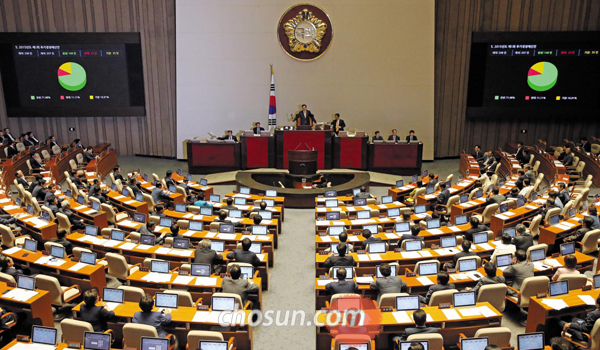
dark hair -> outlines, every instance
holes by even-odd
[[[180,228],[178,224],[173,224],[172,226],[171,224],[170,230],[173,235],[173,236],[177,236],[179,232]]]
[[[497,268],[496,268],[495,264],[491,263],[492,262],[488,262],[484,264],[484,270],[489,277],[495,277],[497,272]]]
[[[488,345],[487,345],[484,350],[501,350],[501,348],[499,346],[492,344]]]
[[[302,104],[302,107],[306,107],[306,104]]]
[[[335,117],[340,117],[340,114],[339,113],[335,113]]]
[[[382,265],[381,263],[380,269],[379,269],[382,276],[387,277],[391,275],[391,268],[389,264],[387,263],[383,263]]]
[[[246,237],[242,239],[242,249],[245,251],[249,251],[250,248],[252,243],[250,239],[247,237]]]
[[[590,215],[597,215],[597,208],[594,206],[590,206],[588,210]]]
[[[57,232],[57,237],[60,238],[64,238],[66,236],[67,232],[67,230],[65,229],[59,229]]]
[[[583,222],[587,228],[591,228],[591,227],[594,223],[594,221],[592,217],[590,216],[586,216],[583,220]]]
[[[468,252],[470,250],[471,246],[471,242],[468,240],[464,239],[462,243],[461,242],[461,246],[463,250],[463,252]]]
[[[505,244],[510,244],[512,240],[512,237],[507,233],[503,233],[502,238],[502,243]]]
[[[0,268],[4,269],[8,267],[9,262],[8,257],[4,255],[0,255]]]
[[[225,210],[221,209],[218,214],[220,220],[224,220],[227,216],[227,212]]]
[[[439,185],[441,189],[445,189],[446,188],[446,184],[445,182],[441,182],[440,184],[439,182]]]
[[[262,220],[262,216],[259,215],[255,215],[253,218],[254,225],[255,224],[257,225],[260,224]]]
[[[558,192],[556,191],[550,191],[548,195],[549,197],[553,198],[557,198],[558,196]]]
[[[376,132],[375,130],[375,134],[377,134],[381,132],[377,130]]]
[[[239,279],[239,278],[241,275],[241,270],[238,264],[232,264],[229,268],[229,273],[232,279]]]
[[[550,341],[551,349],[554,350],[571,350],[571,346],[568,341],[567,341],[561,337],[553,337]]]
[[[268,204],[264,201],[262,201],[259,203],[260,209],[264,210],[265,208],[266,210],[267,205]]]
[[[525,171],[522,169],[518,169],[518,174],[523,175],[525,174]]]
[[[575,255],[571,254],[564,256],[565,266],[566,267],[570,269],[575,269],[577,264],[577,259]]]
[[[422,180],[418,180],[417,179],[416,184],[418,188],[423,187],[423,183]]]
[[[413,318],[417,326],[422,326],[424,325],[426,321],[427,315],[422,309],[418,309],[413,312]]]
[[[347,249],[347,244],[343,242],[340,242],[337,247],[338,253],[338,254],[340,257],[344,257],[346,253]]]
[[[406,211],[402,213],[402,216],[404,220],[410,220],[411,216],[412,215],[410,211]]]
[[[449,281],[449,277],[450,278],[448,273],[444,271],[439,271],[437,275],[437,280],[438,284],[445,285],[447,285]]]
[[[516,195],[518,195],[519,191],[520,192],[518,188],[517,187],[513,187],[511,190],[511,194]]]
[[[525,261],[527,259],[527,255],[525,251],[523,250],[517,250],[515,254],[515,256],[519,262]]]
[[[523,182],[525,185],[529,185],[531,184],[531,180],[529,178],[525,178],[523,181]]]
[[[414,130],[410,130],[409,133],[414,133],[415,131]]]
[[[171,177],[173,172],[172,170],[167,170],[166,175],[166,177]]]
[[[348,236],[346,232],[341,232],[338,237],[339,241],[342,242],[346,242],[348,238]]]
[[[161,205],[157,205],[159,206],[155,206],[157,207],[155,208],[157,212],[161,212],[164,211],[164,207]]]
[[[473,147],[477,147],[481,149],[481,146],[478,144],[477,144]]]
[[[226,199],[226,203],[229,207],[230,206],[232,205],[234,201],[233,198],[229,197]]]
[[[146,294],[140,299],[139,304],[140,309],[144,312],[151,312],[153,307],[154,307],[154,300],[151,295],[147,294]]]
[[[415,342],[413,341],[410,345],[408,350],[424,350],[424,345],[419,342]]]
[[[492,193],[496,195],[500,194],[499,193],[499,188],[494,187],[492,190]]]
[[[155,185],[156,188],[162,188],[162,183],[158,181],[157,181]]]
[[[420,228],[418,225],[414,225],[412,226],[411,227],[411,234],[414,236],[418,236],[419,233],[421,229]]]
[[[83,293],[83,300],[86,306],[91,307],[95,306],[95,304],[97,300],[98,294],[97,289],[93,288],[88,290]]]
[[[114,172],[118,171],[120,167],[118,165],[114,167],[113,170]]]
[[[368,229],[363,229],[362,234],[362,236],[366,239],[368,239],[372,234],[370,230]]]
[[[339,280],[345,280],[346,278],[346,269],[343,267],[339,267],[337,270],[337,274],[336,272],[337,278]]]
[[[479,225],[479,219],[477,217],[473,216],[471,216],[469,222],[470,220],[471,227],[475,228],[476,227]]]

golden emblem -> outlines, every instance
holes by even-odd
[[[313,15],[313,13],[307,9],[303,9],[298,15],[287,22],[283,26],[286,34],[289,40],[289,44],[291,52],[303,52],[305,51],[313,53],[319,52],[321,48],[322,39],[326,32],[327,28],[327,24],[320,19]]]

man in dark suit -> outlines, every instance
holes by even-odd
[[[447,189],[447,187],[446,182],[442,182],[438,185],[441,191],[437,198],[437,203],[442,205],[446,205],[448,201],[451,194],[450,193],[449,189]]]
[[[397,129],[393,129],[392,132],[392,134],[388,136],[388,141],[392,141],[397,143],[398,142],[400,141],[400,137],[397,134]]]
[[[242,241],[242,250],[237,249],[233,252],[229,253],[227,256],[228,259],[233,260],[237,262],[249,263],[256,267],[260,264],[260,259],[255,253],[250,251],[251,241],[248,237],[244,237]]]
[[[340,132],[338,131],[343,131],[346,126],[345,121],[340,119],[340,114],[338,113],[335,114],[335,119],[333,120],[331,124],[331,128],[334,132],[336,135]]]
[[[513,261],[514,264],[509,266],[504,270],[503,274],[506,279],[510,281],[506,284],[519,291],[523,282],[526,278],[534,276],[534,267],[533,263],[527,261],[527,256],[525,251],[521,250],[517,250],[515,254],[515,258]],[[507,293],[512,296],[516,296],[518,294],[510,288]]]
[[[573,241],[580,242],[587,232],[591,231],[594,224],[594,219],[590,216],[586,216],[583,220],[583,224],[582,228],[578,229],[575,233],[569,236],[564,239],[565,242],[571,242]]]
[[[25,190],[27,190],[28,189],[30,184],[27,181],[24,176],[23,172],[20,170],[19,170],[15,172],[15,178],[17,179],[17,183],[22,185]]]
[[[524,187],[523,182],[525,178],[526,178],[524,169],[518,169],[517,172],[518,177],[516,181],[515,182],[515,186],[520,190]]]
[[[247,300],[248,294],[257,292],[259,288],[257,284],[251,281],[243,279],[240,279],[241,275],[241,270],[238,264],[232,264],[229,268],[229,275],[232,277],[225,277],[222,282],[222,288],[224,293],[229,293],[236,294],[240,296],[244,305],[246,304]],[[249,279],[253,277],[254,276],[249,276]]]
[[[564,205],[566,205],[570,199],[570,196],[568,191],[564,182],[559,182],[558,184],[559,190],[558,197]]]
[[[154,300],[152,296],[146,293],[140,300],[139,304],[141,311],[137,311],[130,322],[135,323],[150,325],[155,327],[159,338],[167,338],[168,333],[162,326],[171,323],[172,318],[170,314],[170,309],[165,309],[162,311],[152,311],[154,307]],[[178,347],[173,344],[175,349]]]
[[[106,305],[96,305],[99,300],[97,289],[89,289],[83,293],[83,300],[84,302],[81,306],[79,318],[83,321],[90,323],[92,325],[94,332],[105,332],[108,328],[107,321],[115,316],[115,313],[107,308]]]
[[[362,243],[362,249],[364,250],[369,243],[376,242],[382,242],[382,239],[378,237],[374,237],[369,229],[365,229],[362,231],[362,235],[365,239]]]
[[[354,197],[354,199],[367,199],[371,198],[371,194],[370,193],[366,191],[366,187],[365,186],[361,186],[360,188],[360,192],[357,193]]]
[[[95,159],[96,157],[93,153],[93,148],[90,146],[89,145],[83,153],[83,162],[87,164],[88,163]]]
[[[494,187],[491,192],[491,197],[489,193],[488,196],[486,200],[486,204],[500,204],[506,200],[505,196],[500,194],[499,192],[499,188],[495,187]]]
[[[419,298],[421,303],[428,305],[434,292],[452,289],[455,289],[455,285],[453,283],[449,283],[449,278],[450,278],[448,273],[444,271],[439,271],[437,275],[437,284],[431,285],[428,290],[425,296],[420,295]]]
[[[370,289],[377,290],[378,292],[378,299],[379,301],[382,295],[388,293],[400,293],[404,290],[406,290],[406,284],[400,277],[396,276],[391,276],[391,268],[388,263],[383,263],[380,267],[380,272],[383,277],[379,278],[375,281],[370,283]]]
[[[70,210],[70,202],[67,200],[63,200],[61,204],[61,209],[60,207],[59,212],[67,216],[72,225],[71,229],[74,230],[80,230],[85,228],[85,224]]]
[[[23,142],[24,146],[28,147],[30,146],[34,146],[35,144],[29,137],[27,134],[23,134]]]
[[[35,145],[39,144],[39,141],[31,131],[27,132],[26,135],[27,135],[29,140],[33,142],[34,146]]]
[[[38,202],[43,202],[45,198],[46,192],[45,185],[44,187],[45,182],[42,178],[39,183],[34,187],[32,193],[31,191],[32,196],[38,200]]]
[[[517,150],[514,156],[515,156],[515,159],[520,160],[523,154],[523,149],[524,151],[523,144],[520,140],[518,143],[517,141]]]
[[[330,283],[326,285],[326,289],[331,295],[343,293],[343,294],[354,293],[358,292],[358,285],[352,280],[346,280],[347,273],[345,268],[339,268],[337,271],[336,276],[338,280]]]
[[[129,180],[129,186],[133,192],[133,197],[137,196],[139,194],[143,194],[143,193],[138,184],[137,178],[133,177]]]
[[[572,166],[574,161],[574,158],[570,148],[565,148],[565,155],[563,159],[562,158],[562,162],[565,167],[568,166]]]
[[[9,141],[16,141],[16,140],[11,133],[9,128],[5,128],[4,131],[4,137]]]
[[[307,110],[307,108],[306,104],[302,104],[302,110],[298,113],[296,115],[292,121],[296,123],[296,125],[308,125],[313,126],[313,124],[316,124],[316,120],[310,110]]]
[[[164,180],[166,184],[167,188],[167,189],[172,187],[170,186],[178,186],[178,185],[174,179],[172,177],[173,170],[168,170],[166,173]]]
[[[410,234],[406,233],[401,236],[400,239],[399,245],[401,245],[402,241],[409,240],[418,240],[423,241],[424,237],[418,235],[421,230],[421,228],[417,225],[412,225],[410,228],[411,232]]]
[[[124,185],[124,177],[122,176],[120,166],[119,167],[118,165],[113,168],[113,176],[115,179],[116,180],[121,180]]]
[[[396,340],[401,341],[407,341],[408,337],[414,334],[433,333],[438,333],[437,328],[433,327],[429,327],[425,326],[426,320],[427,320],[427,316],[426,312],[421,309],[413,311],[413,318],[415,322],[416,327],[412,328],[406,328],[405,333],[401,336],[397,336],[393,338],[395,343]]]
[[[502,276],[497,276],[497,267],[492,262],[488,262],[484,265],[484,269],[487,275],[480,279],[476,285],[472,290],[477,294],[480,288],[485,285],[500,284],[505,284],[505,278]],[[471,290],[468,287],[467,290]]]
[[[163,190],[163,187],[161,182],[157,182],[154,189],[152,189],[151,195],[155,203],[164,202],[168,202],[170,198],[170,196],[168,192]]]
[[[71,171],[70,174],[70,178],[71,182],[77,186],[77,188],[85,188],[85,185],[77,175],[76,171]]]
[[[14,263],[11,257],[6,256],[4,255],[0,255],[0,272],[5,273],[11,276],[16,280],[18,275],[23,273],[23,271],[18,269],[14,267]]]
[[[65,251],[67,255],[71,255],[72,253],[72,243],[68,240],[65,238],[68,232],[64,229],[59,229],[57,232],[57,237],[51,239],[50,242],[56,243],[59,244],[65,248]]]
[[[97,178],[93,180],[93,183],[89,190],[89,196],[96,198],[102,203],[106,203],[107,202],[106,198],[104,198],[101,187],[99,179],[98,180]]]
[[[255,125],[256,126],[252,129],[253,131],[253,133],[257,135],[261,133],[261,131],[264,131],[265,129],[261,127],[261,126],[260,122],[256,122]]]
[[[570,333],[573,339],[581,341],[583,338],[582,333],[590,334],[592,331],[597,320],[600,319],[600,296],[598,296],[596,300],[596,309],[592,311],[587,314],[585,319],[574,318],[568,323],[564,321],[560,321],[559,325],[561,326],[564,331]]]
[[[166,238],[179,238],[183,237],[179,234],[180,229],[178,224],[172,224],[170,227],[170,232],[163,232],[156,240],[156,244],[158,245],[162,245],[166,242]]]
[[[47,142],[50,147],[52,148],[54,146],[60,146],[56,140],[55,136],[54,135],[50,135],[48,138]]]
[[[407,135],[405,139],[407,142],[414,141],[418,141],[418,139],[416,135],[414,130],[411,130],[410,129],[408,137]]]
[[[238,142],[237,137],[234,135],[233,134],[232,130],[227,130],[226,133],[226,135],[222,137],[218,137],[219,140],[223,140],[230,141]]]
[[[355,266],[356,263],[352,256],[346,256],[347,248],[346,243],[339,243],[337,247],[338,252],[337,256],[333,255],[329,256],[324,263],[324,267],[328,270],[333,266]]]
[[[374,136],[372,138],[372,142],[377,141],[382,141],[384,140],[379,131],[375,131]]]
[[[211,243],[210,239],[203,239],[200,243],[194,254],[194,263],[211,264],[211,270],[215,273],[220,273],[220,264],[223,264],[223,259],[222,255],[215,251],[211,249]]]
[[[591,152],[591,144],[588,142],[587,137],[583,136],[582,138],[581,136],[581,142],[579,146],[580,149],[587,153]]]
[[[480,224],[480,222],[478,218],[474,216],[470,216],[470,222],[471,228],[470,228],[464,233],[463,238],[467,240],[472,242],[473,240],[473,235],[477,233],[483,232],[488,230],[488,226]]]
[[[529,164],[525,164],[524,167],[526,179],[527,177],[530,181],[530,183],[534,183],[536,178],[535,174],[532,169],[532,166]]]
[[[16,147],[14,141],[9,141],[9,143],[7,147],[6,148],[8,158],[10,158],[13,156],[18,154],[19,152]]]
[[[456,266],[459,259],[463,257],[477,256],[477,253],[470,251],[471,245],[472,245],[471,241],[465,239],[461,244],[462,251],[454,255],[453,260],[453,262],[449,262],[445,264],[445,268],[448,269],[452,269]]]
[[[484,152],[481,150],[480,145],[475,145],[473,154],[472,155],[475,159],[477,161],[481,163],[484,161]]]

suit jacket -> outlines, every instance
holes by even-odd
[[[161,202],[165,202],[169,200],[169,196],[166,192],[161,189],[155,187],[152,191],[151,194],[152,197],[155,203]]]
[[[523,282],[526,278],[534,276],[534,267],[533,263],[529,262],[521,262],[516,264],[511,265],[506,268],[503,273],[504,277],[508,279],[512,279],[512,283],[506,283],[510,285],[516,290],[520,290],[521,286]]]
[[[90,323],[93,327],[94,332],[103,332],[108,329],[107,320],[115,316],[115,312],[108,310],[102,306],[95,306],[89,307],[83,303],[80,309],[80,320]]]
[[[258,286],[254,283],[247,280],[241,279],[233,279],[229,277],[225,277],[222,282],[223,293],[231,293],[239,295],[242,299],[243,304],[245,304],[247,300],[247,296],[249,292],[253,292],[258,291]]]
[[[484,152],[480,150],[478,151],[474,151],[472,155],[477,161],[483,161],[484,159]]]
[[[399,245],[401,245],[402,241],[407,240],[418,240],[423,241],[424,239],[424,237],[420,236],[415,236],[410,233],[405,233],[400,237],[400,241]]]
[[[230,135],[226,135],[222,137],[218,137],[219,140],[233,140],[234,142],[238,142],[237,137],[234,135],[228,136]]]
[[[382,239],[378,237],[370,236],[369,238],[362,242],[362,249],[366,249],[366,247],[369,243],[376,242],[382,242]],[[375,234],[374,232],[373,234]]]
[[[488,230],[487,226],[483,225],[484,224],[480,224],[476,227],[472,227],[467,230],[464,234],[464,238],[472,242],[473,240],[473,235],[477,233],[483,232]]]
[[[572,241],[576,241],[580,242],[586,233],[590,231],[592,229],[588,229],[587,227],[583,227],[579,229],[575,232],[575,233],[567,237]]]
[[[528,170],[525,174],[526,177],[530,179],[530,183],[532,184],[535,183],[535,175],[533,171],[532,170]]]
[[[95,159],[95,156],[90,152],[83,152],[83,156],[85,164],[86,163],[88,163],[94,159]]]
[[[357,264],[356,263],[352,256],[343,256],[345,257],[337,256],[329,256],[324,263],[324,266],[328,271],[331,267],[336,266],[354,266]]]
[[[32,140],[28,139],[25,139],[23,142],[23,144],[27,147],[35,145],[35,144]]]
[[[452,283],[448,283],[447,285],[435,284],[429,287],[427,294],[423,297],[424,296],[420,296],[420,298],[421,302],[426,304],[428,305],[431,298],[434,292],[452,289],[456,288],[454,284]]]
[[[71,255],[72,253],[72,243],[66,239],[64,238],[59,238],[55,237],[50,240],[50,242],[56,243],[62,245],[65,249],[65,251],[67,255]]]
[[[560,191],[558,197],[561,201],[561,203],[566,204],[567,204],[570,199],[570,197],[569,193],[567,189],[564,189]]]
[[[499,194],[488,198],[486,201],[487,204],[500,204],[506,200],[506,197],[503,195]]]
[[[433,333],[439,333],[437,329],[438,328],[433,327],[421,326],[417,326],[414,328],[406,328],[404,333],[401,338],[402,341],[407,341],[408,337],[414,334]]]
[[[352,280],[348,280],[340,281],[336,282],[332,282],[326,285],[326,289],[331,295],[343,293],[356,293],[358,289],[358,285]]]
[[[223,263],[223,259],[222,255],[215,251],[209,248],[205,248],[201,247],[196,249],[194,255],[194,263],[198,263],[211,264],[213,270],[214,272],[214,265],[221,264]]]
[[[249,263],[256,267],[260,264],[260,260],[259,258],[254,252],[241,250],[238,249],[233,252],[229,253],[226,257],[231,260],[235,260],[237,262]]]
[[[390,141],[399,142],[400,140],[400,136],[396,135],[396,136],[393,135],[389,135],[388,137],[388,141]]]
[[[372,142],[378,140],[382,141],[384,140],[382,136],[373,136],[372,138]]]
[[[485,285],[500,284],[498,283],[505,284],[505,281],[506,282],[504,277],[502,276],[495,276],[493,277],[485,276],[481,278],[473,289],[472,291],[473,291],[477,294],[480,288]]]
[[[178,186],[178,184],[170,177],[166,177],[164,178],[167,188],[169,188],[171,186]]]
[[[586,152],[591,152],[591,144],[588,142],[584,142],[586,143],[582,143],[580,147]]]
[[[465,252],[463,251],[458,252],[460,253],[455,254],[453,258],[454,266],[456,266],[457,262],[460,258],[473,256],[477,256],[477,253],[476,253],[472,251]]]
[[[38,144],[39,142],[36,137],[32,135],[29,137],[29,141],[30,139],[34,144]]]
[[[168,314],[156,311],[157,312],[149,312],[137,311],[132,319],[132,323],[146,324],[147,325],[154,326],[157,330],[158,335],[160,338],[164,338],[169,334],[163,329],[163,325],[170,323],[172,319],[170,314]]]
[[[356,198],[361,199],[369,199],[371,198],[371,194],[367,192],[359,192],[354,196],[355,200]]]
[[[252,129],[254,134],[260,134],[260,132],[265,130],[264,128],[260,127],[258,128],[256,127]]]
[[[30,186],[26,179],[24,177],[20,177],[18,178],[17,179],[17,183],[20,184],[27,190],[29,187]]]
[[[566,154],[565,156],[562,160],[563,165],[566,166],[570,166],[572,165],[574,160],[573,155],[572,153],[568,153],[570,154]]]
[[[334,119],[331,123],[331,128],[337,135],[336,128],[336,127],[339,122],[339,131],[343,131],[346,126],[345,121],[341,119],[337,120]]]
[[[114,175],[115,180],[121,180],[123,183],[124,179],[124,178],[121,173],[113,172],[113,177]]]
[[[45,197],[46,191],[42,186],[38,184],[33,190],[32,193],[31,191],[33,197],[37,199],[39,202],[43,202],[43,201]]]
[[[4,268],[0,271],[3,273],[5,273],[11,276],[16,280],[17,280],[17,276],[22,273],[17,269],[14,267],[6,267],[8,268]]]
[[[597,310],[592,311],[586,315],[586,317],[583,321],[582,323],[576,322],[572,322],[569,329],[573,329],[578,331],[587,333],[590,334],[595,324],[596,320],[600,319],[600,309],[595,309]]]
[[[42,163],[41,165],[35,157],[31,157],[30,160],[30,164],[33,169],[38,169],[43,168]]]
[[[523,154],[523,149],[524,151],[523,147],[519,148],[518,147],[517,153],[516,151],[515,158],[518,160],[520,160]]]
[[[414,141],[418,141],[418,139],[416,135],[411,137],[410,135],[407,135],[405,139],[407,142]]]
[[[7,154],[9,158],[13,156],[18,154],[19,153],[15,146],[9,146],[5,149],[7,149]]]
[[[61,147],[60,146],[57,141],[50,141],[49,145],[51,146],[49,147],[57,146]]]
[[[70,176],[71,181],[79,188],[85,187],[84,186],[84,185],[80,178],[76,176]]]
[[[4,135],[6,139],[13,141],[17,141],[16,140],[10,133],[7,133]]]
[[[450,196],[450,192],[448,189],[444,189],[438,196],[437,200],[438,204],[446,205],[448,201]]]
[[[306,110],[306,114],[301,110],[300,112],[296,114],[295,118],[293,120],[296,124],[298,120],[300,121],[299,125],[311,125],[311,120],[313,124],[317,122],[310,110]]]
[[[371,289],[379,291],[378,296],[378,300],[382,294],[391,293],[400,293],[404,290],[406,290],[406,284],[400,277],[396,276],[390,276],[386,277],[377,278],[375,282],[371,282],[370,287]]]

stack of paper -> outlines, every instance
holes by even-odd
[[[15,253],[21,250],[21,248],[17,247],[12,247],[14,248],[10,248],[3,251],[3,254],[8,255]]]
[[[102,246],[107,247],[114,247],[122,243],[121,241],[113,240],[106,240],[102,245]]]
[[[386,238],[391,239],[397,239],[400,237],[397,234],[393,233],[385,233]]]
[[[120,225],[124,225],[122,226],[133,228],[137,227],[139,223],[131,221],[132,220],[124,220],[117,223]]]
[[[145,276],[141,279],[150,282],[161,283],[170,282],[172,277],[170,273],[160,273],[150,272]]]
[[[417,252],[423,257],[431,257],[433,256],[430,251],[424,250]]]
[[[427,285],[433,285],[434,283],[426,276],[421,276],[423,277],[418,277],[417,279],[421,284],[426,286]]]
[[[20,288],[16,288],[4,294],[3,297],[8,298],[19,301],[26,301],[35,296],[39,293],[35,291],[26,290]]]
[[[217,283],[217,277],[196,277],[195,285],[212,286],[216,285]]]
[[[213,238],[217,236],[217,232],[208,232],[207,234],[206,232],[205,238]]]
[[[4,206],[3,208],[5,211],[17,209],[19,208],[19,206],[13,205],[6,205],[8,206]]]
[[[397,323],[402,324],[408,324],[413,323],[413,320],[411,319],[406,311],[397,311],[392,313]]]
[[[594,306],[595,304],[595,300],[592,296],[588,295],[578,295],[579,298],[587,305]]]
[[[481,249],[486,250],[492,250],[494,249],[491,245],[487,243],[482,243],[484,244],[480,244],[476,245]]]
[[[442,311],[447,319],[450,320],[455,320],[462,319],[456,310],[457,309],[442,309]]]
[[[474,308],[463,308],[457,309],[463,317],[476,316],[482,315],[481,314],[480,309],[476,307]]]
[[[120,305],[121,305],[120,303],[112,302],[107,302],[105,303],[107,308],[112,311],[113,310]]]
[[[468,278],[466,274],[460,273],[456,273],[458,274],[451,274],[450,277],[454,280],[467,280]]]
[[[154,247],[155,246],[147,245],[143,245],[141,244],[137,246],[136,249],[143,250],[147,250]]]
[[[236,234],[224,233],[220,233],[216,236],[220,239],[227,240],[234,240],[236,238]]]
[[[558,260],[554,259],[545,259],[544,262],[547,265],[554,267],[561,267],[563,266]]]
[[[348,236],[348,241],[353,242],[358,242],[359,240],[359,238],[355,236],[350,236],[352,235]]]
[[[127,200],[129,201],[125,201],[124,204],[129,205],[133,204],[137,202],[136,200]]]
[[[175,280],[171,283],[178,284],[184,284],[186,285],[190,283],[194,278],[194,276],[183,276],[179,275],[179,276],[175,278]]]
[[[190,257],[193,253],[193,251],[191,250],[184,250],[178,249],[174,249],[170,251],[170,254],[182,256],[180,257]]]
[[[135,243],[127,242],[128,243],[124,243],[119,246],[119,249],[130,250],[136,247],[136,245]]]
[[[444,232],[440,229],[429,229],[431,230],[427,230],[430,234],[435,235],[443,234]]]
[[[449,229],[454,232],[461,232],[461,229],[456,226],[448,226]]]
[[[542,299],[542,301],[541,302],[555,310],[561,310],[568,307],[567,303],[562,299],[553,299],[550,298],[546,299]]]

